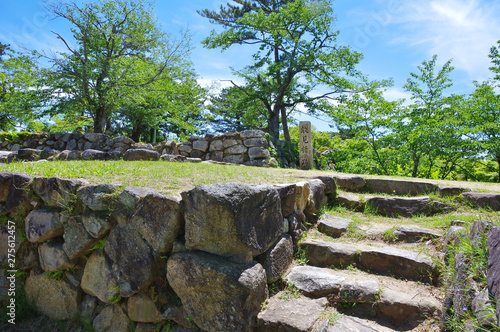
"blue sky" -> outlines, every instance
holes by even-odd
[[[409,98],[408,94],[402,88],[411,72],[417,72],[417,65],[437,54],[440,66],[451,58],[455,70],[452,74],[455,86],[448,92],[463,94],[472,92],[474,80],[482,81],[492,77],[488,69],[490,65],[488,56],[489,50],[500,38],[500,2],[495,0],[421,0],[417,1],[397,0],[337,0],[332,3],[338,20],[335,28],[340,30],[339,44],[347,45],[364,54],[364,59],[358,68],[372,79],[394,78],[395,86],[386,92],[387,99]],[[203,49],[200,43],[215,27],[195,12],[205,8],[214,10],[228,1],[216,0],[157,0],[155,12],[164,29],[175,36],[180,28],[188,28],[193,35],[192,41],[194,48],[191,59],[199,76],[200,83],[207,85],[221,80],[234,79],[230,68],[240,69],[249,63],[252,50],[245,46],[234,46],[225,52]],[[51,20],[43,8],[44,0],[2,0],[2,9],[0,13],[0,42],[39,50],[52,51],[63,50],[63,46],[50,31],[55,31],[69,34],[69,27],[61,20]],[[318,130],[329,130],[328,121],[311,120]],[[300,115],[300,120],[309,119]]]

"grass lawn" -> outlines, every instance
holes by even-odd
[[[140,161],[54,161],[50,162],[35,162],[0,164],[0,171],[20,172],[35,176],[71,178],[80,178],[88,180],[91,184],[108,183],[120,184],[124,187],[131,186],[149,187],[169,196],[180,197],[180,193],[200,185],[217,183],[236,182],[255,185],[260,184],[275,184],[294,183],[307,180],[319,175],[336,175],[347,176],[347,174],[334,172],[314,171],[305,171],[293,169],[282,169],[251,167],[246,167],[235,165],[204,164],[198,163],[179,163],[158,161],[154,162]],[[421,181],[433,182],[439,184],[466,187],[479,191],[495,191],[500,192],[500,185],[493,183],[484,183],[445,181],[418,179],[399,177],[390,177],[398,180]],[[374,177],[362,175],[367,178]],[[378,178],[390,178],[381,176]]]

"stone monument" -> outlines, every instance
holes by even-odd
[[[300,131],[300,139],[299,143],[300,155],[300,168],[304,170],[308,170],[313,168],[313,155],[312,136],[311,123],[308,121],[303,121],[299,123]]]

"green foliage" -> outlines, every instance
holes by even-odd
[[[249,99],[249,96],[244,92],[245,88],[241,89],[235,86],[224,88],[218,95],[214,95],[210,99],[211,104],[207,107],[212,114],[211,122],[213,130],[220,133],[229,132],[240,132],[245,130],[265,128],[266,118],[265,106],[258,102],[256,103]]]
[[[62,114],[64,121],[89,118],[93,119],[93,131],[99,133],[112,129],[110,125],[118,109],[123,106],[122,113],[127,111],[125,105],[138,108],[136,113],[154,126],[160,121],[154,113],[159,108],[150,102],[156,97],[165,95],[165,90],[177,96],[168,85],[177,80],[182,69],[189,68],[189,36],[184,31],[177,41],[162,31],[157,20],[153,14],[154,4],[144,1],[121,0],[117,1],[104,0],[99,2],[89,2],[82,4],[57,2],[48,5],[47,10],[56,17],[65,19],[72,27],[72,40],[66,39],[62,33],[55,33],[64,46],[67,52],[60,52],[58,57],[48,57],[53,66],[43,71],[45,79],[43,83],[47,87],[45,94],[51,115]],[[182,77],[180,85],[187,81]],[[169,98],[168,94],[163,98]]]
[[[33,122],[33,118],[36,116],[38,109],[41,105],[41,100],[36,93],[41,89],[40,80],[38,74],[37,55],[21,54],[12,50],[6,45],[0,44],[1,55],[0,62],[0,131],[12,130],[18,127],[27,128],[29,123]],[[32,130],[37,128],[28,128]]]
[[[283,291],[280,293],[279,298],[282,299],[287,300],[296,299],[300,297],[301,295],[301,291],[296,286],[293,282],[287,282],[287,283]]]
[[[302,265],[307,265],[307,264],[309,261],[307,257],[307,249],[304,249],[299,247],[295,253],[294,254],[294,259],[297,264]]]
[[[280,121],[283,128],[285,140],[290,141],[288,130],[288,118],[298,105],[303,104],[310,110],[315,109],[326,98],[335,93],[354,89],[356,84],[352,80],[361,78],[361,74],[354,68],[362,56],[348,47],[337,45],[338,31],[331,30],[335,20],[331,1],[295,1],[261,0],[252,2],[233,1],[244,6],[238,7],[230,4],[221,8],[219,13],[206,10],[199,12],[203,16],[209,18],[213,23],[222,24],[227,28],[218,33],[214,31],[202,43],[208,48],[221,48],[223,51],[236,44],[258,45],[259,49],[254,55],[254,62],[243,70],[235,72],[246,81],[244,86],[238,86],[250,100],[258,101],[264,105],[267,115],[268,130],[274,142],[278,141],[280,125]],[[332,91],[321,96],[313,96],[309,93],[320,85],[326,86]]]

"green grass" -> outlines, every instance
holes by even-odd
[[[79,178],[88,180],[91,184],[110,183],[120,184],[124,187],[133,186],[149,187],[166,194],[173,196],[179,196],[180,192],[194,188],[195,186],[218,183],[237,182],[249,184],[274,184],[298,182],[313,176],[304,171],[294,170],[279,170],[266,168],[248,167],[233,165],[222,165],[187,163],[134,161],[55,161],[54,162],[32,163],[15,163],[0,165],[0,171],[20,172],[35,176],[70,178]]]

